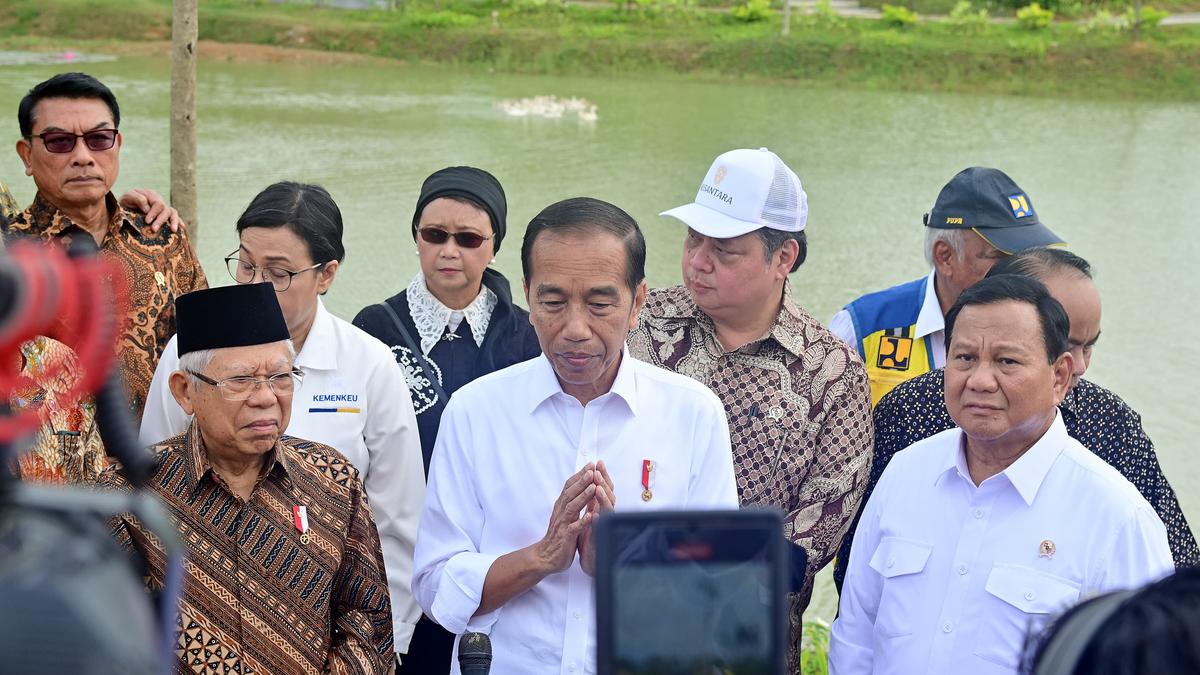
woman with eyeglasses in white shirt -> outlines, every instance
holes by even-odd
[[[297,353],[296,365],[305,375],[294,395],[287,434],[331,446],[346,455],[357,468],[366,490],[381,540],[392,606],[394,649],[403,657],[421,612],[410,590],[417,523],[423,504],[425,486],[417,424],[404,376],[387,347],[371,336],[327,311],[320,298],[333,284],[345,256],[341,213],[328,191],[317,185],[282,182],[267,187],[252,200],[237,222],[239,246],[225,261],[230,275],[238,284],[272,282]],[[164,351],[153,378],[139,434],[142,443],[149,445],[186,431],[189,419],[172,397],[166,382],[179,365],[176,338],[172,339]],[[254,317],[230,316],[229,321],[252,321]]]

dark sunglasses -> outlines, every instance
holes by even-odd
[[[99,129],[80,134],[55,131],[35,135],[30,138],[40,138],[48,152],[60,154],[71,152],[75,147],[78,138],[83,138],[87,148],[92,151],[102,151],[110,149],[114,146],[118,133],[118,129]]]
[[[472,249],[480,247],[486,241],[492,239],[494,235],[485,237],[476,233],[464,232],[450,233],[444,230],[430,227],[431,228],[423,228],[419,230],[420,235],[423,240],[431,244],[440,245],[446,243],[452,236],[459,247]]]

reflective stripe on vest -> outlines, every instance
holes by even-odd
[[[932,369],[930,341],[928,336],[918,339],[911,338],[916,326],[879,330],[863,338],[861,346],[870,383],[872,407],[876,405],[883,396],[900,383],[928,372]]]

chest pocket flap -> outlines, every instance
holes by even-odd
[[[996,563],[990,573],[985,587],[987,592],[1026,613],[1031,614],[1046,614],[1060,611],[1076,602],[1080,594],[1080,585],[1067,579],[1050,575],[1034,569],[1011,564]]]
[[[889,578],[921,572],[925,567],[932,551],[932,546],[919,541],[897,537],[883,537],[868,565],[885,578]]]

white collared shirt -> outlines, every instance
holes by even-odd
[[[388,348],[372,336],[328,312],[319,299],[312,327],[295,363],[306,375],[293,396],[290,421],[285,434],[329,445],[344,454],[360,473],[380,536],[392,606],[395,650],[405,653],[421,611],[411,594],[412,563],[418,520],[425,493],[423,460],[415,415],[403,373]],[[168,389],[168,377],[179,368],[177,337],[172,337],[161,357],[152,380],[138,436],[142,445],[150,445],[185,431],[190,421]]]
[[[726,415],[718,397],[696,381],[633,359],[625,350],[612,389],[584,406],[563,391],[549,361],[543,355],[482,377],[455,392],[443,414],[429,476],[429,487],[418,539],[413,589],[424,610],[451,632],[477,631],[489,633],[493,648],[492,675],[578,675],[595,672],[595,640],[593,582],[576,561],[564,572],[553,574],[497,610],[475,617],[487,573],[496,558],[538,542],[545,534],[553,505],[568,478],[587,463],[603,460],[615,486],[617,510],[738,508],[738,501]],[[642,501],[642,464],[647,458],[655,463],[651,501]],[[453,673],[459,672],[455,655]]]
[[[931,271],[927,278],[923,300],[914,329],[913,338],[919,340],[929,335],[933,369],[944,368],[946,359],[945,330],[945,320],[936,291],[935,271]],[[829,322],[829,330],[858,351],[860,338],[857,334],[848,310],[842,308]]]
[[[467,321],[472,333],[472,337],[477,346],[482,346],[494,310],[499,300],[491,289],[482,286],[480,292],[470,304],[461,310],[453,310],[441,302],[428,290],[423,273],[418,272],[408,287],[406,292],[410,315],[418,331],[422,352],[426,357],[447,331],[454,334],[463,320]]]
[[[865,507],[854,539],[838,617],[833,626],[829,661],[831,674],[1015,674],[1026,634],[1086,597],[1112,590],[1138,587],[1175,571],[1163,524],[1148,503],[1121,474],[1068,436],[1060,414],[1038,442],[1006,469],[975,486],[970,478],[963,450],[963,432],[956,427],[917,443],[895,455]]]

